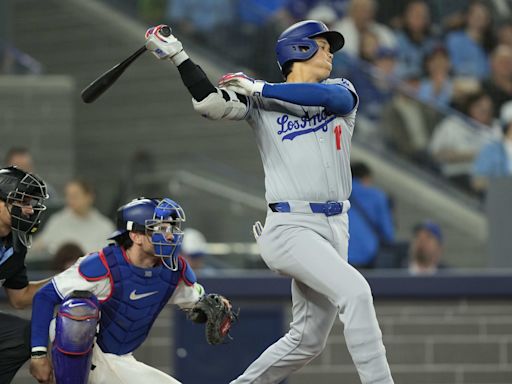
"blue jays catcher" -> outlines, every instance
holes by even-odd
[[[207,340],[213,344],[220,343],[228,333],[234,317],[229,301],[217,294],[204,295],[204,288],[197,283],[195,274],[184,259],[178,256],[183,236],[181,227],[185,219],[185,212],[176,202],[168,198],[154,199],[140,198],[118,208],[117,217],[117,230],[110,238],[116,242],[99,251],[80,258],[73,266],[53,278],[34,298],[31,342],[32,348],[31,373],[41,383],[50,383],[54,374],[56,384],[67,384],[164,383],[175,384],[180,382],[156,369],[136,360],[132,354],[145,340],[155,319],[168,302],[187,310],[192,321],[206,322]],[[48,360],[47,351],[49,333],[52,328],[55,332],[51,346],[52,363]],[[54,325],[50,326],[56,304],[58,309]]]

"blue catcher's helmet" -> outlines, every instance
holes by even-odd
[[[321,22],[313,20],[306,20],[294,24],[288,28],[279,36],[276,47],[276,52],[278,64],[282,72],[285,63],[292,61],[304,61],[309,59],[318,51],[318,46],[313,37],[323,37],[330,43],[330,51],[333,53],[341,49],[344,44],[344,38],[341,33],[334,31],[329,31],[326,25]]]
[[[111,235],[110,239],[114,239],[121,235],[130,231],[145,233],[150,236],[154,248],[155,256],[169,259],[170,264],[167,264],[164,259],[164,265],[173,270],[178,270],[178,256],[183,239],[183,232],[180,224],[186,220],[185,214],[181,206],[174,201],[168,198],[158,199],[138,198],[125,205],[121,206],[117,212],[117,230]],[[172,239],[168,240],[169,234],[172,234]]]

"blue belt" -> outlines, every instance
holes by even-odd
[[[316,203],[310,202],[309,204],[312,213],[322,213],[328,216],[332,216],[337,215],[342,213],[343,209],[343,203],[335,201],[329,201],[325,203]],[[292,211],[289,202],[278,202],[276,203],[270,203],[269,208],[274,212],[284,212],[284,213]]]

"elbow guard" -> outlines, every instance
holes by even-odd
[[[240,100],[238,95],[234,92],[229,90],[216,88],[216,92],[210,94],[205,98],[199,102],[193,99],[193,105],[195,110],[208,119],[217,120],[223,119],[236,120],[242,120],[247,115],[248,107],[246,104],[246,99]]]

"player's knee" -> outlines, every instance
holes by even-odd
[[[370,286],[366,281],[367,280],[362,279],[361,283],[356,286],[352,287],[351,291],[348,295],[344,297],[343,301],[345,305],[340,306],[342,307],[353,307],[366,306],[373,303],[373,298]]]
[[[300,350],[305,357],[310,358],[318,356],[324,349],[326,345],[327,341],[327,337],[321,337],[313,330],[305,330],[301,333],[297,332],[291,332],[291,339],[296,346],[297,350]]]
[[[58,311],[56,321],[54,347],[64,354],[84,354],[89,352],[94,342],[99,315],[99,307],[97,298],[89,292],[85,291],[75,291],[63,301]]]

